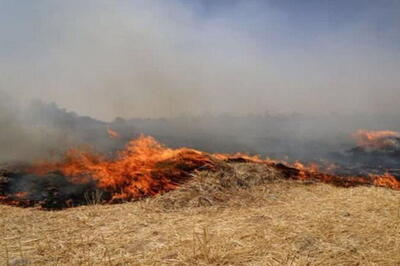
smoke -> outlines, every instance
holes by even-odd
[[[49,0],[23,2],[8,0],[0,0],[0,143],[1,147],[0,160],[25,160],[56,154],[63,148],[88,143],[104,150],[121,146],[124,139],[141,132],[157,135],[170,145],[182,144],[199,148],[266,153],[271,150],[278,155],[290,154],[303,155],[306,146],[299,146],[299,140],[331,137],[335,142],[338,135],[347,134],[359,128],[387,129],[398,130],[400,122],[390,117],[379,118],[380,114],[400,112],[399,70],[400,66],[398,1],[386,1],[382,4],[371,1],[310,1],[303,5],[296,1],[224,1],[142,0],[122,1],[88,0],[55,1]],[[161,121],[117,120],[112,123],[113,127],[120,127],[123,138],[111,141],[106,135],[107,123],[99,121],[111,121],[116,117],[158,118],[163,117],[197,116],[204,114],[227,114],[247,117],[246,121],[225,116],[188,121],[177,118],[167,123]],[[266,113],[304,113],[312,118],[286,115],[281,119],[262,116]],[[312,143],[315,150],[309,151],[314,156],[321,148],[319,143]],[[71,110],[94,118],[79,116],[66,110]],[[281,140],[296,135],[294,142]],[[333,117],[330,113],[347,114],[345,119],[340,115]],[[57,105],[42,103],[54,101]],[[252,119],[247,114],[256,114]]]
[[[115,139],[110,139],[107,133],[107,123],[87,117],[78,115],[60,108],[56,104],[52,103],[48,104],[38,100],[32,101],[28,104],[21,104],[10,96],[2,92],[0,102],[0,123],[1,127],[0,136],[0,163],[22,163],[39,160],[46,158],[52,159],[56,159],[68,149],[72,148],[91,149],[102,152],[111,152],[116,149],[123,147],[126,140],[135,136],[135,130],[129,125],[124,125],[124,131],[123,138]],[[119,129],[118,125],[115,126]]]
[[[184,114],[225,113],[239,114],[273,112],[330,113],[373,112],[397,112],[400,95],[398,85],[399,47],[393,44],[399,35],[399,22],[390,10],[396,10],[396,1],[389,1],[379,9],[376,4],[364,2],[355,9],[339,3],[338,11],[348,8],[352,10],[339,21],[328,23],[333,16],[328,14],[325,21],[318,13],[326,14],[331,5],[318,5],[318,9],[296,9],[298,4],[287,1],[225,1],[214,4],[209,1],[149,1],[37,1],[30,3],[2,0],[1,4],[0,51],[1,89],[24,101],[34,98],[57,103],[65,108],[100,119],[111,120],[117,116],[128,117],[166,117]]]

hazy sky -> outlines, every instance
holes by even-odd
[[[353,112],[400,112],[400,0],[345,0],[269,0],[262,1],[242,0],[130,0],[109,1],[103,0],[44,0],[30,1],[0,0],[0,90],[24,102],[34,98],[55,102],[61,106],[79,113],[109,120],[116,116],[131,117],[157,117],[170,115],[229,112],[243,114],[249,113],[282,112],[323,113],[332,112],[346,113]]]

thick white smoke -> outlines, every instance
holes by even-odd
[[[315,30],[306,29],[313,23],[304,24],[284,8],[276,6],[276,1],[210,1],[156,0],[108,1],[104,0],[28,1],[0,0],[0,147],[0,160],[30,159],[50,153],[55,148],[88,142],[107,146],[104,123],[79,117],[51,106],[41,105],[36,109],[30,104],[32,99],[54,102],[66,109],[101,120],[112,121],[115,117],[142,118],[174,117],[203,114],[224,114],[239,115],[273,113],[304,113],[312,117],[333,113],[344,114],[367,114],[398,113],[400,109],[400,77],[397,72],[400,67],[399,47],[395,44],[399,37],[400,20],[391,13],[399,4],[392,0],[378,9],[367,5],[350,20],[332,27],[327,27],[315,18]],[[281,131],[303,138],[321,139],[331,133],[335,136],[347,134],[358,127],[380,129],[392,124],[392,130],[398,130],[398,120],[375,118],[373,123],[338,116],[330,120],[323,118],[297,120],[292,117],[293,122],[267,124],[268,119],[230,120],[178,121],[176,128],[168,129],[160,123],[151,124],[149,132],[184,140],[187,132],[204,133],[202,137],[227,133],[244,147],[259,153],[268,153],[268,148],[259,145],[259,140],[272,135],[287,138]],[[279,148],[279,154],[300,148],[297,141],[290,145],[285,141]],[[212,10],[204,9],[204,2],[219,7]],[[303,15],[313,21],[313,13],[317,10]],[[38,127],[32,115],[40,120]],[[203,140],[196,147],[203,147]]]
[[[313,36],[301,34],[301,26],[290,20],[284,9],[278,9],[264,1],[234,1],[209,14],[200,13],[195,5],[182,1],[146,1],[142,0],[126,1],[38,1],[26,3],[2,0],[1,4],[0,89],[24,100],[35,98],[56,102],[66,108],[101,119],[112,120],[115,116],[132,117],[161,117],[188,114],[227,112],[237,114],[272,112],[326,113],[331,112],[397,112],[400,99],[398,70],[400,63],[398,49],[382,44],[376,30],[371,24],[371,17],[385,14],[380,10],[374,11],[369,9],[349,23],[335,29],[319,30]],[[384,31],[389,31],[396,25],[389,25]]]

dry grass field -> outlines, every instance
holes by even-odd
[[[113,205],[91,205],[59,211],[47,211],[0,206],[0,265],[400,265],[400,192],[376,187],[339,188],[325,184],[285,180],[276,171],[263,165],[249,164],[227,164],[224,169],[216,172],[199,172],[187,183],[179,189],[159,196],[135,202]]]

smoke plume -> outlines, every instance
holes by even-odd
[[[398,1],[387,1],[378,8],[375,4],[363,1],[356,7],[339,1],[336,7],[329,4],[305,4],[303,9],[296,10],[298,4],[286,1],[222,1],[218,5],[208,1],[193,1],[190,5],[185,1],[83,1],[37,1],[30,3],[2,0],[1,4],[0,51],[1,89],[25,101],[34,98],[57,103],[65,108],[100,119],[111,120],[118,116],[127,117],[155,117],[176,116],[181,114],[224,113],[239,114],[273,112],[327,113],[332,112],[399,112],[399,48],[394,42],[399,36],[399,21],[393,10],[399,7]],[[329,11],[333,8],[344,13],[336,22]],[[345,13],[344,9],[354,11]]]
[[[110,1],[100,0],[78,1],[54,1],[48,0],[25,2],[0,0],[0,123],[1,160],[31,159],[74,144],[91,143],[103,149],[118,146],[107,137],[108,124],[100,121],[113,121],[126,137],[143,132],[157,135],[170,145],[184,144],[198,148],[219,148],[223,151],[246,150],[257,153],[290,154],[310,156],[322,150],[328,151],[339,136],[347,135],[359,128],[399,130],[400,122],[392,116],[399,112],[400,95],[398,70],[400,66],[398,1],[310,1],[299,6],[298,1],[205,1],[156,0]],[[128,120],[134,118],[172,118],[168,126],[161,126],[162,121]],[[220,140],[221,145],[206,144],[206,140]],[[185,116],[203,117],[196,120],[181,118]],[[70,110],[88,116],[81,118]],[[295,140],[278,141],[286,136]],[[299,147],[299,140],[308,145]],[[44,104],[32,99],[55,104]],[[194,136],[188,140],[183,137]]]

